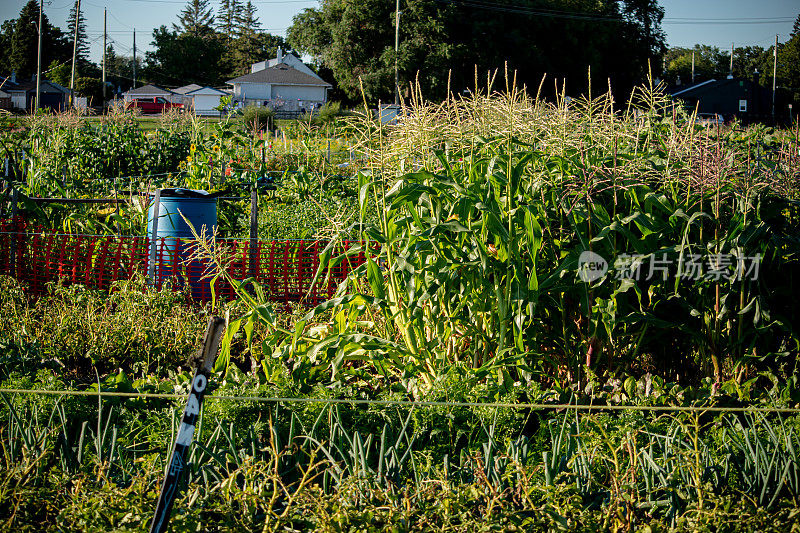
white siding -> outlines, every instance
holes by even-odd
[[[219,114],[219,111],[215,109],[220,103],[220,99],[221,95],[210,95],[196,94],[193,95],[194,103],[194,110],[196,115],[211,115],[215,116]]]
[[[12,106],[21,109],[26,109],[27,102],[26,93],[24,92],[13,92],[12,95]]]
[[[237,90],[236,96],[241,99],[266,101],[271,98],[270,84],[248,83],[241,83],[234,86]]]
[[[279,98],[288,102],[300,100],[304,102],[325,102],[326,92],[325,87],[309,86],[274,85],[272,89],[273,98]]]

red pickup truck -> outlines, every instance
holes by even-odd
[[[171,109],[176,109],[182,111],[186,108],[183,103],[173,103],[162,97],[149,97],[145,98],[137,98],[128,102],[126,105],[127,110],[136,108],[141,109],[142,114],[159,114]]]

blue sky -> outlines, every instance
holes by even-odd
[[[728,50],[732,42],[737,46],[750,45],[770,46],[778,33],[781,42],[787,40],[794,20],[800,12],[800,3],[794,0],[660,0],[665,9],[664,28],[669,46],[691,46],[696,43],[713,45]],[[153,28],[163,25],[170,27],[185,4],[185,0],[80,0],[87,22],[87,31],[91,44],[91,57],[97,61],[102,51],[103,7],[108,8],[108,33],[116,50],[130,55],[133,43],[133,29],[136,29],[137,51],[148,49]],[[254,0],[262,27],[275,34],[284,35],[291,22],[292,17],[304,8],[318,6],[318,0]],[[74,0],[51,0],[45,3],[44,10],[51,22],[65,29],[67,16]],[[0,20],[15,18],[27,0],[0,0]],[[218,2],[212,0],[211,4],[216,7]]]

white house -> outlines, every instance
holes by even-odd
[[[190,105],[196,115],[209,116],[220,116],[221,112],[217,108],[220,104],[220,99],[224,96],[230,95],[230,93],[223,90],[217,89],[211,87],[194,84],[190,84],[173,90],[173,92],[184,95],[184,97],[191,100]]]
[[[233,87],[233,94],[234,100],[244,105],[268,106],[277,111],[310,111],[313,106],[324,104],[327,100],[327,92],[332,86],[313,73],[309,74],[310,69],[301,63],[303,69],[281,62],[272,66],[268,66],[226,82]],[[295,56],[287,55],[283,59]],[[265,64],[270,62],[261,62]]]
[[[274,67],[282,63],[311,76],[316,78],[321,81],[325,81],[320,77],[296,56],[291,53],[284,55],[281,47],[278,47],[277,52],[277,57],[260,62],[251,65],[251,74],[269,68]]]

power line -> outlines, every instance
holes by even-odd
[[[664,19],[661,24],[672,25],[748,25],[771,24],[784,24],[792,22],[795,19],[789,18],[784,19],[762,20],[726,20],[716,19],[685,21],[676,21]]]
[[[667,17],[663,20],[678,21],[779,21],[794,20],[788,17],[748,17],[726,18],[705,18],[683,17]]]
[[[466,7],[507,13],[539,16],[544,17],[603,22],[628,22],[627,17],[622,13],[618,13],[617,16],[587,13],[588,12],[574,12],[544,9],[512,4],[502,4],[477,0],[436,0],[438,2],[455,6]],[[751,18],[696,18],[674,17],[672,18],[663,18],[661,23],[672,25],[742,25],[765,24],[784,24],[794,21],[793,17]],[[163,0],[146,0],[150,1],[165,1]]]
[[[109,12],[109,13],[113,19],[123,26],[130,29],[130,30],[134,29],[130,26],[126,24],[121,21],[115,16],[113,12]]]
[[[576,20],[598,21],[611,22],[625,22],[621,15],[617,17],[593,15],[588,13],[576,12],[571,13],[565,12],[550,11],[530,8],[523,6],[506,5],[482,2],[475,0],[435,0],[438,2],[457,6],[470,7],[499,12],[540,16],[554,18],[560,18]]]

